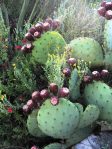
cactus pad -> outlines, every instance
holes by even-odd
[[[89,104],[93,104],[98,106],[100,110],[100,119],[108,122],[112,123],[112,90],[109,86],[104,83],[99,81],[97,83],[96,81],[94,82],[93,83],[86,86],[84,91],[84,95],[87,103]]]
[[[83,128],[89,126],[90,125],[98,119],[100,112],[98,107],[94,105],[88,105],[80,118],[80,121],[79,128]]]
[[[50,144],[44,147],[43,149],[66,149],[65,145],[63,145],[59,143],[54,143]]]
[[[66,45],[65,41],[61,35],[57,32],[53,31],[50,31],[45,33],[41,36],[42,37],[33,42],[34,48],[32,51],[32,55],[31,58],[32,62],[38,62],[44,64],[46,63],[48,57],[48,53],[53,54],[51,53],[56,54],[58,51],[58,53],[62,53],[64,52],[64,48]]]
[[[79,112],[76,106],[72,103],[66,99],[62,98],[61,98],[58,105],[56,106],[54,106],[51,104],[49,99],[45,101],[38,112],[37,120],[38,120],[39,127],[43,132],[49,136],[51,136],[55,138],[61,138],[59,139],[69,138],[72,133],[73,133],[79,122]]]
[[[27,126],[29,133],[33,136],[38,137],[42,137],[46,135],[39,129],[37,121],[37,116],[38,110],[33,110],[32,112],[28,117],[27,122]]]
[[[69,45],[71,49],[72,47],[73,51],[72,49],[72,54],[73,56],[71,57],[74,57],[78,59],[81,59],[87,62],[91,62],[92,67],[93,66],[102,65],[103,61],[103,54],[102,49],[99,43],[96,41],[94,39],[85,37],[85,38],[80,37],[80,38],[75,39],[71,41]]]
[[[93,129],[91,126],[90,126],[83,128],[76,131],[70,138],[66,140],[66,146],[69,147],[73,145],[78,143],[90,135]]]
[[[70,99],[74,101],[75,100],[80,97],[80,88],[81,80],[78,74],[77,68],[76,70],[75,68],[72,72],[71,77],[69,81],[69,85],[70,95]]]

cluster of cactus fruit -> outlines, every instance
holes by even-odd
[[[69,95],[69,89],[65,87],[59,88],[58,85],[54,84],[56,83],[52,83],[49,85],[49,89],[44,89],[39,92],[40,91],[34,91],[31,96],[31,99],[27,101],[27,102],[23,107],[23,111],[24,113],[28,113],[32,111],[34,109],[36,109],[40,107],[46,99],[50,98],[50,100],[51,104],[55,106],[59,103],[59,99],[62,98],[68,97]]]
[[[112,90],[109,85],[103,82],[111,75],[112,61],[112,21],[110,20],[112,16],[112,2],[103,1],[101,4],[101,8],[98,9],[98,13],[103,16],[108,20],[104,30],[104,47],[103,51],[99,43],[93,39],[85,37],[81,37],[73,40],[67,45],[63,38],[59,33],[55,31],[50,31],[58,28],[60,23],[56,20],[48,19],[43,23],[39,23],[32,27],[25,36],[28,41],[29,42],[20,49],[25,53],[30,53],[31,60],[36,63],[40,63],[45,64],[47,60],[48,53],[53,54],[63,54],[66,45],[71,49],[70,54],[72,56],[67,59],[66,67],[61,71],[67,81],[68,84],[60,88],[56,83],[52,82],[47,89],[44,89],[40,91],[34,91],[31,96],[31,99],[27,101],[26,105],[23,106],[23,112],[28,114],[27,125],[28,130],[31,135],[38,138],[45,137],[50,137],[62,140],[47,145],[42,148],[45,149],[66,149],[71,146],[79,142],[93,132],[95,126],[95,122],[102,120],[107,122],[112,123]],[[91,61],[91,66],[86,71],[85,67],[81,70],[78,63],[78,60],[82,60],[82,63],[90,63]],[[80,98],[83,98],[84,105],[80,103]],[[102,70],[98,71],[97,70],[100,66],[104,67]],[[84,83],[83,92],[81,90],[81,84]],[[39,149],[39,147],[34,146],[30,149]],[[109,63],[109,71],[107,67]],[[90,71],[93,69],[94,67],[94,71]],[[103,13],[105,9],[105,14]]]
[[[112,2],[102,1],[101,6],[98,10],[99,15],[106,18],[108,20],[112,19]]]
[[[88,75],[84,75],[83,79],[84,83],[90,84],[88,83],[90,83],[94,80],[97,80],[95,81],[99,80],[103,80],[109,76],[109,71],[105,69],[104,68],[101,72],[97,71],[93,71],[92,73]]]

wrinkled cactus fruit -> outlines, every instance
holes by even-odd
[[[86,38],[81,37],[76,39],[75,39],[71,41],[69,45],[72,50],[72,57],[74,57],[78,59],[81,59],[87,62],[91,62],[91,65],[94,66],[98,66],[103,64],[103,54],[102,49],[99,43],[96,41],[94,39],[85,37]]]
[[[86,86],[84,92],[84,96],[87,103],[88,104],[93,104],[99,107],[100,111],[100,115],[99,119],[102,120],[112,123],[112,90],[109,86],[104,83],[99,81],[97,83],[96,81],[94,82],[93,83]]]
[[[28,116],[27,123],[27,127],[29,132],[32,136],[39,137],[43,137],[46,135],[39,129],[37,121],[37,116],[38,110],[33,110],[31,114]]]
[[[79,112],[76,106],[72,103],[66,99],[62,98],[60,98],[59,104],[56,106],[54,106],[51,104],[49,99],[45,101],[41,107],[40,108],[38,112],[38,114],[37,119],[39,128],[46,134],[55,138],[61,138],[59,139],[69,138],[72,133],[73,135],[73,133],[79,122]]]

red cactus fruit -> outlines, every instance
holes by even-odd
[[[57,85],[54,83],[50,83],[49,88],[52,93],[56,94],[58,91],[58,85]]]
[[[76,62],[77,62],[75,58],[69,58],[67,61],[68,64],[74,66],[72,65],[76,64]]]
[[[106,3],[106,1],[102,1],[101,3],[101,7],[105,7]]]
[[[60,27],[60,21],[58,19],[54,19],[56,20],[53,20],[52,27],[52,29],[56,29]]]
[[[24,105],[22,108],[22,109],[24,113],[28,113],[29,112],[29,108],[28,105]]]
[[[27,101],[27,106],[30,108],[28,109],[32,109],[34,105],[33,100],[31,99]]]
[[[40,149],[38,147],[34,146],[32,146],[31,149]]]
[[[106,2],[105,5],[105,9],[107,10],[111,10],[112,8],[112,2]]]
[[[83,79],[84,83],[88,83],[87,84],[92,82],[93,80],[91,76],[87,75],[85,75]]]
[[[101,77],[103,78],[108,76],[109,75],[109,71],[107,70],[102,70],[101,73]]]
[[[69,68],[65,68],[63,69],[63,73],[66,77],[70,77],[71,73],[71,70]]]
[[[26,53],[27,52],[27,48],[26,45],[23,45],[21,49],[21,53],[22,52]]]
[[[42,99],[47,99],[49,96],[49,91],[47,89],[43,89],[42,91],[41,89],[40,95]]]
[[[40,94],[40,92],[38,91],[34,91],[32,94],[32,99],[33,101],[37,101],[41,99]]]
[[[30,41],[34,41],[34,36],[30,33],[29,32],[25,34],[25,38]]]
[[[100,16],[105,17],[106,11],[105,7],[101,7],[97,10]]]
[[[48,22],[44,22],[46,23],[43,23],[43,27],[44,31],[49,31],[51,26],[50,25]]]
[[[95,80],[99,80],[100,78],[100,73],[97,71],[93,71],[92,74],[93,79]]]
[[[34,47],[31,43],[27,43],[26,45],[27,51],[25,52],[29,52],[27,53],[31,52]]]
[[[108,10],[105,15],[105,17],[107,20],[111,20],[112,18],[112,10]]]
[[[40,38],[41,35],[40,32],[36,31],[34,34],[35,39],[36,38]]]
[[[53,21],[52,18],[48,18],[44,21],[47,22],[52,26]]]
[[[36,31],[37,31],[41,33],[42,31],[43,33],[43,23],[38,23],[35,25]]]
[[[52,99],[50,101],[53,106],[54,106],[58,105],[59,101],[58,97],[54,97],[56,96],[50,98]]]
[[[69,89],[65,87],[64,87],[60,89],[59,92],[59,97],[67,97],[69,94]]]
[[[36,28],[34,26],[29,29],[29,33],[33,34],[32,35],[36,32]]]

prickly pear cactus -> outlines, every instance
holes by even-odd
[[[92,133],[93,129],[91,126],[89,126],[82,129],[79,129],[75,132],[74,133],[70,138],[66,140],[66,146],[69,147],[77,143],[78,143],[87,137]]]
[[[57,32],[53,31],[50,31],[45,33],[40,37],[42,38],[39,38],[33,42],[34,47],[32,51],[32,55],[31,60],[34,62],[38,62],[44,64],[46,63],[48,57],[48,53],[53,54],[51,53],[56,54],[58,51],[58,53],[62,53],[64,52],[64,48],[66,45],[66,43],[62,36]]]
[[[27,127],[29,132],[32,136],[39,137],[43,137],[46,135],[39,129],[37,121],[37,116],[38,110],[33,110],[31,114],[28,116],[27,123]]]
[[[43,148],[44,149],[67,149],[65,145],[58,143],[52,143],[48,145]]]
[[[91,62],[92,67],[93,66],[102,65],[103,63],[103,54],[102,49],[99,43],[96,41],[94,39],[85,37],[85,38],[80,37],[80,38],[75,39],[71,41],[69,45],[71,49],[72,48],[73,49],[72,52],[72,56],[78,59],[81,59],[87,62]]]
[[[105,25],[104,34],[104,47],[105,57],[104,62],[108,69],[112,69],[112,20],[108,20]]]
[[[73,133],[75,129],[78,125],[79,121],[79,112],[76,106],[72,103],[66,99],[62,98],[60,98],[59,104],[55,106],[54,106],[51,104],[49,99],[45,101],[38,112],[37,120],[39,125],[39,127],[43,132],[49,136],[51,136],[55,138],[61,138],[59,139],[69,138],[72,133],[73,135]]]
[[[87,127],[88,126],[95,122],[99,117],[100,112],[98,107],[94,105],[88,105],[85,110],[80,117],[80,122],[78,127],[81,128]]]
[[[74,69],[72,72],[71,77],[69,81],[69,85],[70,95],[70,99],[73,101],[77,99],[81,96],[80,91],[81,78],[79,77],[77,69]]]
[[[104,83],[99,81],[97,83],[96,81],[94,82],[93,83],[86,86],[84,92],[85,99],[88,105],[89,104],[93,104],[98,106],[100,110],[100,115],[99,119],[102,120],[112,123],[112,90],[109,86]]]
[[[107,52],[108,51],[112,51],[112,20],[108,20],[105,25],[104,32],[104,43],[105,47],[104,51]]]

